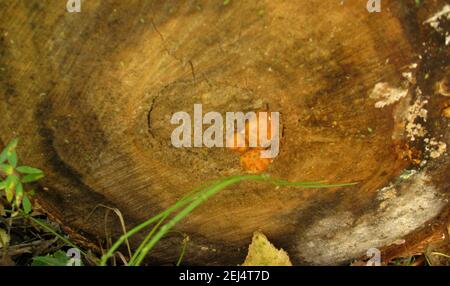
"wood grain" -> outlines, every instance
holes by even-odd
[[[243,173],[239,165],[239,156],[227,150],[214,148],[176,149],[170,145],[170,116],[179,110],[192,113],[194,103],[202,103],[205,112],[214,110],[220,112],[257,110],[266,105],[281,113],[283,130],[280,154],[271,165],[268,172],[272,176],[297,181],[324,179],[330,182],[360,182],[357,186],[338,189],[306,190],[245,183],[222,192],[195,211],[175,229],[192,237],[185,263],[198,264],[236,264],[242,262],[254,231],[261,230],[274,244],[288,251],[294,264],[332,264],[343,263],[363,254],[362,248],[336,250],[332,243],[314,247],[314,231],[322,221],[343,216],[349,225],[334,224],[318,232],[325,235],[324,241],[336,241],[340,230],[366,221],[374,223],[377,219],[379,190],[396,181],[403,170],[415,166],[403,154],[413,149],[425,151],[423,142],[409,142],[402,131],[400,111],[417,97],[416,86],[429,99],[429,119],[426,124],[430,133],[449,143],[448,120],[440,116],[440,106],[446,102],[443,96],[434,96],[434,84],[448,75],[448,50],[437,33],[423,22],[444,5],[445,1],[429,1],[418,9],[412,1],[383,1],[383,13],[368,14],[365,1],[233,1],[226,5],[221,1],[84,1],[81,13],[67,14],[64,1],[5,0],[0,2],[0,137],[4,144],[13,137],[21,137],[19,152],[26,163],[44,169],[46,176],[39,191],[39,201],[50,213],[66,225],[91,240],[104,239],[103,209],[89,215],[98,204],[117,207],[125,216],[129,228],[169,206],[204,180]],[[428,162],[426,172],[436,194],[426,205],[430,210],[418,213],[417,226],[433,218],[449,205],[441,202],[449,193],[449,159],[445,156]],[[397,88],[405,85],[403,74],[412,63],[418,63],[416,84],[411,84],[409,96],[401,102],[381,109],[374,108],[375,100],[369,96],[377,82],[385,82]],[[381,240],[383,223],[358,236],[349,237],[348,241],[356,245],[361,241],[379,247],[413,231],[417,224],[401,227],[402,216],[401,212],[391,219],[399,221],[399,231]],[[175,232],[161,242],[152,256],[154,264],[176,262],[183,237]],[[110,227],[119,235],[121,226],[115,222]],[[325,252],[332,254],[315,259],[315,254]]]

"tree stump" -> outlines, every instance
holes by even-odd
[[[296,181],[323,179],[331,183],[359,182],[355,186],[330,189],[279,188],[259,183],[243,183],[223,191],[194,211],[160,242],[150,257],[151,263],[174,263],[179,255],[183,232],[191,237],[184,263],[217,265],[242,263],[254,231],[261,231],[277,246],[288,252],[294,264],[342,264],[364,255],[369,248],[389,249],[389,255],[419,245],[431,237],[439,237],[448,222],[450,162],[446,148],[450,142],[449,119],[441,114],[448,105],[449,51],[445,34],[449,27],[444,1],[427,1],[419,6],[413,1],[382,1],[381,13],[368,13],[365,1],[185,1],[82,1],[82,13],[67,13],[65,1],[7,0],[0,3],[0,139],[4,145],[15,136],[21,139],[18,151],[24,163],[43,169],[46,175],[37,193],[37,200],[47,212],[69,229],[92,242],[105,238],[104,209],[96,208],[99,204],[118,208],[124,215],[128,229],[165,209],[206,180],[243,173],[237,155],[224,148],[174,148],[170,142],[172,114],[178,111],[192,112],[194,103],[202,103],[204,112],[253,111],[267,107],[281,114],[282,133],[280,153],[266,172],[273,177]],[[121,233],[121,225],[116,221],[109,223],[115,237]],[[402,239],[403,245],[394,249],[388,246]]]

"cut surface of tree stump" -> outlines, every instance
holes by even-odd
[[[368,13],[365,1],[230,1],[227,5],[218,1],[82,1],[82,13],[67,13],[64,1],[5,0],[0,2],[0,137],[3,146],[14,137],[21,139],[18,151],[25,164],[43,169],[46,175],[37,192],[38,200],[45,210],[64,225],[93,242],[105,238],[104,209],[95,207],[101,205],[117,208],[123,213],[128,229],[164,210],[205,181],[226,176],[243,174],[237,154],[223,148],[176,148],[171,145],[171,116],[178,111],[193,113],[194,104],[202,103],[204,112],[255,111],[265,108],[280,112],[282,131],[280,153],[270,165],[267,174],[294,182],[322,180],[332,183],[358,182],[354,186],[329,189],[280,188],[260,183],[242,183],[224,190],[202,205],[176,226],[149,256],[152,263],[174,263],[178,258],[183,237],[179,232],[189,235],[190,241],[185,258],[185,264],[235,265],[243,262],[253,233],[260,230],[276,245],[288,253],[293,264],[342,264],[364,255],[368,249],[386,247],[402,239],[405,247],[437,234],[442,228],[429,229],[435,224],[444,225],[447,221],[450,164],[447,147],[450,143],[449,119],[442,111],[449,106],[449,47],[444,36],[450,25],[445,1],[428,1],[417,7],[414,1],[382,1],[382,13]],[[109,223],[116,238],[121,233],[119,220]]]

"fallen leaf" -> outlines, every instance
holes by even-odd
[[[292,266],[292,264],[287,253],[282,249],[277,249],[267,238],[263,233],[259,232],[255,232],[252,239],[252,243],[250,244],[247,256],[245,261],[241,266]]]

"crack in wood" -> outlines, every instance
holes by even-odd
[[[153,97],[151,103],[150,108],[147,114],[147,119],[148,131],[152,138],[156,138],[155,137],[152,130],[151,123],[151,114],[154,108],[155,103],[157,99],[160,95],[157,95]]]

